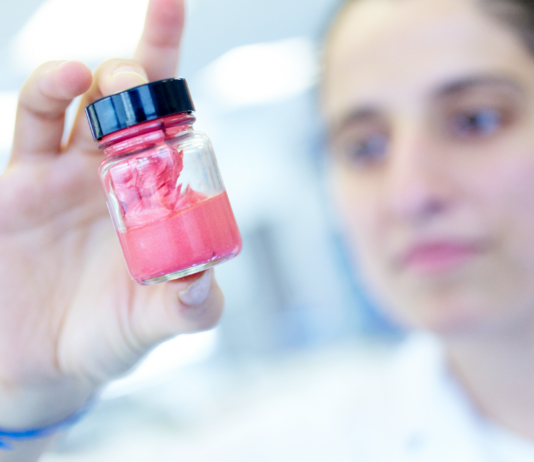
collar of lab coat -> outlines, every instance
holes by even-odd
[[[391,367],[388,387],[392,389],[391,394],[384,402],[390,409],[383,409],[387,419],[384,425],[385,434],[390,433],[383,441],[391,441],[380,461],[424,462],[485,462],[489,461],[484,442],[484,433],[485,421],[478,413],[462,389],[450,373],[446,365],[443,349],[439,341],[429,334],[417,334],[407,341],[398,353]]]

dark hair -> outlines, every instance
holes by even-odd
[[[486,10],[497,19],[502,21],[512,29],[519,37],[532,54],[534,54],[534,1],[530,0],[477,0],[482,5],[484,10]]]

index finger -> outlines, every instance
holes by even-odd
[[[184,0],[149,0],[144,28],[134,56],[134,61],[141,65],[149,81],[159,80],[172,77],[175,75],[179,55],[179,49],[184,23],[185,10],[184,5]],[[94,148],[95,144],[88,128],[84,107],[96,98],[109,95],[99,93],[99,78],[97,75],[93,82],[92,90],[85,94],[78,110],[69,143],[70,147],[76,144],[83,150]]]
[[[151,81],[174,77],[178,63],[180,43],[184,26],[185,11],[184,0],[150,0],[147,11],[144,28],[133,59],[142,65]]]

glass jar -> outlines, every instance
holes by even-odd
[[[107,197],[107,203],[131,277],[140,284],[148,285],[179,278],[199,272],[235,257],[240,252],[242,244],[240,234],[218,168],[211,143],[207,136],[193,130],[194,108],[185,79],[169,79],[140,86],[93,102],[86,109],[93,136],[106,156],[100,167],[100,179]]]

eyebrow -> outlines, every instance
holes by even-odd
[[[525,93],[521,86],[509,78],[498,76],[479,76],[460,79],[446,84],[439,88],[431,94],[435,98],[440,99],[462,94],[476,87],[495,86],[503,87],[512,91],[521,96]],[[381,111],[379,107],[375,106],[364,106],[354,110],[341,119],[340,121],[332,125],[329,130],[329,138],[335,137],[348,126],[358,123],[363,123],[375,120],[380,117]]]
[[[457,80],[447,84],[438,89],[434,94],[439,98],[456,95],[470,90],[475,87],[494,86],[504,87],[517,93],[523,96],[524,92],[522,87],[511,79],[509,78],[497,76],[481,76],[479,77],[473,77]]]
[[[338,122],[332,125],[328,130],[330,139],[334,137],[345,128],[353,124],[371,121],[371,120],[375,120],[379,117],[380,113],[379,109],[371,106],[365,106],[354,110],[344,117]]]

